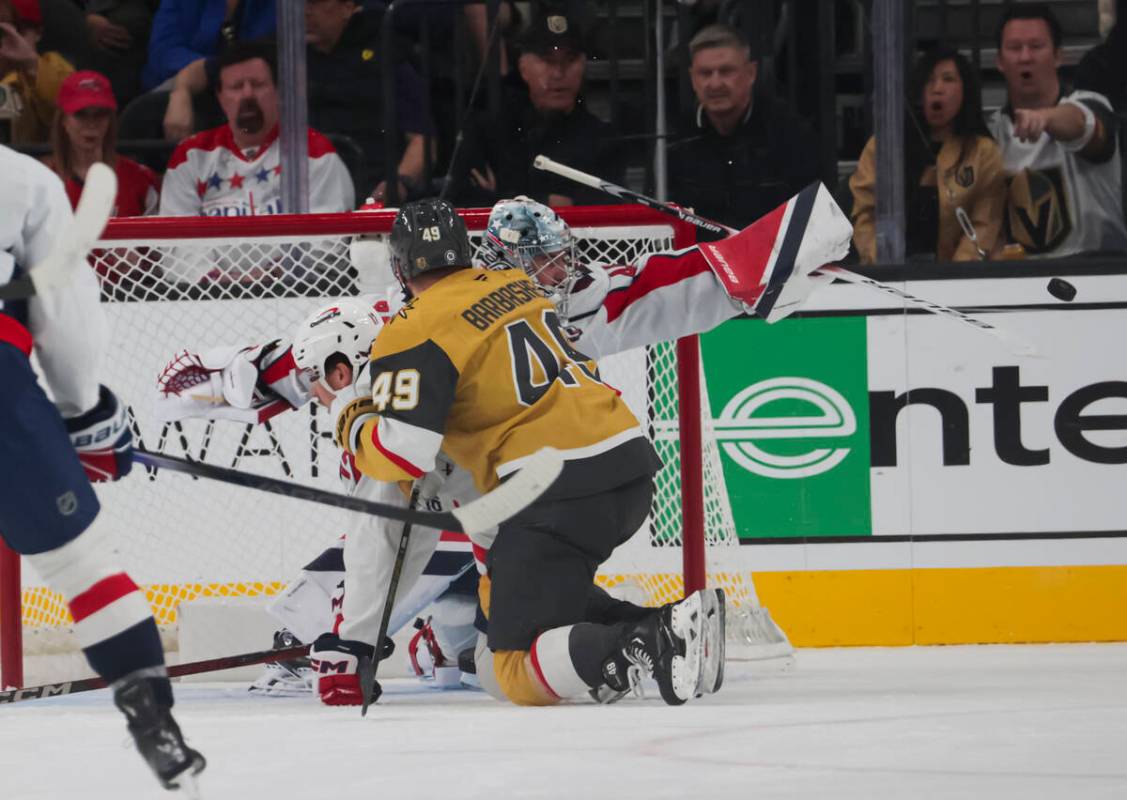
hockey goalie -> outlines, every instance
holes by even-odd
[[[525,198],[499,202],[493,210],[476,260],[482,268],[525,269],[557,307],[561,323],[560,358],[580,363],[643,345],[705,331],[734,316],[748,312],[775,321],[793,312],[824,279],[813,271],[846,255],[852,228],[822,186],[815,184],[757,223],[720,243],[643,257],[637,264],[577,264],[570,228],[549,208]],[[340,300],[313,313],[295,334],[292,346],[283,338],[265,345],[179,354],[160,377],[158,411],[167,420],[196,416],[257,422],[315,399],[336,412],[361,392],[371,392],[364,367],[382,318],[395,311],[397,298],[379,296]],[[343,673],[317,677],[317,693],[326,704],[359,703],[361,694],[355,667],[362,659],[384,657],[390,648],[376,641],[400,525],[368,518],[309,566],[269,608],[289,632],[278,635],[314,642],[314,661],[348,665]],[[423,624],[412,642],[411,661],[417,672],[442,685],[457,683],[457,657],[474,645],[474,549],[461,535],[414,529],[388,631],[393,634],[431,605],[431,621]],[[467,473],[440,459],[439,468],[419,482],[419,502],[437,511],[475,495]],[[361,496],[384,502],[407,503],[400,487],[363,478],[345,458],[341,477]],[[273,664],[254,688],[281,694],[305,689],[308,667]],[[596,698],[615,699],[634,689],[643,670],[636,666],[625,682],[589,687]],[[629,605],[605,596],[592,612],[626,620],[634,613]],[[717,674],[701,680],[699,692],[717,688]],[[473,659],[462,658],[462,665],[472,670]],[[481,674],[481,683],[490,689],[489,675]]]

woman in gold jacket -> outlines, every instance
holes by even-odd
[[[915,105],[909,109],[905,135],[906,256],[930,256],[939,261],[975,260],[999,247],[1006,191],[1000,150],[988,132],[982,113],[978,76],[968,60],[953,49],[938,47],[921,56],[915,68],[909,96]],[[853,195],[854,242],[864,264],[876,261],[875,227],[876,139],[869,138],[849,184]],[[966,213],[977,237],[977,245],[965,234],[955,214],[959,207]]]

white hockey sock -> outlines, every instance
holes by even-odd
[[[532,664],[538,678],[552,693],[561,698],[570,698],[584,695],[592,688],[579,675],[573,663],[570,651],[570,641],[573,625],[550,630],[540,635],[534,640],[530,652]]]
[[[48,585],[63,595],[75,620],[75,633],[81,647],[85,649],[104,641],[147,619],[152,620],[152,613],[144,596],[126,573],[108,559],[92,537],[84,535],[54,550],[26,557]]]

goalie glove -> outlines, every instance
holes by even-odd
[[[93,408],[81,415],[65,420],[66,429],[88,478],[92,482],[116,481],[130,472],[132,465],[133,439],[126,410],[107,386],[101,385],[99,389],[99,401]]]
[[[185,350],[177,354],[163,369],[157,379],[156,415],[162,420],[171,421],[195,417],[260,423],[279,413],[304,405],[311,397],[310,381],[294,363],[290,346],[280,339],[266,344],[249,347],[225,346],[198,353]]]
[[[361,705],[363,701],[359,675],[362,662],[372,662],[375,657],[375,648],[364,642],[340,639],[336,634],[327,633],[320,636],[313,644],[310,653],[310,665],[313,671],[314,687],[324,705]],[[390,656],[394,649],[394,642],[386,636],[380,654],[381,660]],[[375,681],[372,695],[374,703],[382,692],[379,682]]]

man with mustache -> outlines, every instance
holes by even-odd
[[[160,215],[238,216],[285,213],[293,210],[282,208],[278,99],[276,89],[273,45],[265,43],[236,43],[219,58],[217,97],[228,123],[184,139],[173,153],[162,185]],[[341,212],[354,208],[354,187],[346,167],[327,138],[315,130],[308,130],[309,186],[309,211],[315,213]]]
[[[819,177],[818,142],[813,130],[782,103],[754,92],[759,64],[747,39],[739,31],[724,25],[707,25],[689,41],[690,80],[699,105],[668,149],[669,198],[703,216],[740,229],[773,209]]]

